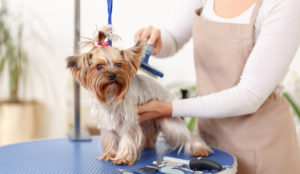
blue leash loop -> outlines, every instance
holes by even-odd
[[[112,23],[112,16],[113,4],[113,0],[107,0],[107,4],[108,16],[108,24],[111,25]],[[112,42],[109,38],[108,42],[109,41],[110,46],[112,46]]]

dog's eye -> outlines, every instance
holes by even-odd
[[[96,70],[101,70],[102,69],[102,65],[101,64],[97,64],[96,68],[98,69]]]
[[[116,63],[115,66],[119,68],[121,68],[122,64],[120,63]]]

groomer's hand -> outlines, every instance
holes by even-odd
[[[152,100],[147,103],[143,105],[138,106],[138,114],[140,115],[139,120],[141,123],[149,120],[162,118],[165,117],[171,117],[172,113],[172,106],[171,102],[161,102],[156,100]]]
[[[159,52],[162,47],[161,32],[160,30],[151,26],[147,26],[149,27],[142,28],[135,33],[134,40],[135,42],[141,39],[146,39],[148,40],[147,44],[150,45],[154,45],[154,48],[152,54],[155,55]]]

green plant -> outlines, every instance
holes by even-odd
[[[26,53],[22,45],[23,41],[23,24],[18,24],[16,29],[15,29],[9,25],[9,19],[10,15],[7,9],[7,4],[6,0],[2,0],[0,8],[0,78],[4,74],[4,70],[8,72],[9,90],[9,97],[8,102],[13,103],[20,102],[19,95],[19,89],[21,81],[25,82],[27,68],[28,66],[28,58]]]
[[[300,110],[299,105],[298,107],[296,103],[288,93],[284,92],[283,95],[288,101],[298,117],[300,120]]]
[[[193,118],[190,119],[188,125],[189,130],[192,132],[195,130],[195,127],[197,119],[193,117]]]

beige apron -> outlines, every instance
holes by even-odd
[[[236,156],[238,164],[238,174],[300,174],[300,150],[292,117],[289,111],[289,106],[286,100],[279,94],[273,92],[256,113],[250,115],[217,119],[198,119],[198,123],[197,128],[209,145],[222,149],[231,153]],[[193,28],[194,50],[197,81],[197,91],[198,95],[205,95],[235,86],[239,81],[245,64],[254,44],[254,24],[261,4],[261,0],[257,0],[256,6],[252,15],[250,24],[238,24],[220,23],[207,20],[200,17],[201,9],[197,10],[194,19]]]

